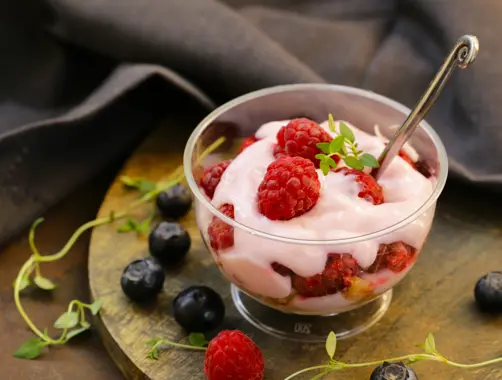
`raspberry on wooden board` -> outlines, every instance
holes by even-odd
[[[209,342],[205,356],[204,365],[204,372],[208,380],[262,380],[264,375],[264,361],[262,353],[256,344],[246,335],[240,331],[236,330],[224,330]]]

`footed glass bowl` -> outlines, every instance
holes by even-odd
[[[262,330],[279,337],[308,342],[323,342],[330,331],[334,331],[340,339],[362,332],[378,321],[388,308],[392,297],[392,288],[406,276],[418,258],[430,230],[434,215],[436,202],[445,184],[448,168],[444,146],[432,128],[424,121],[411,139],[407,157],[411,164],[397,156],[395,165],[385,172],[379,182],[383,189],[384,203],[376,205],[358,197],[355,178],[347,179],[341,174],[329,183],[318,169],[321,186],[319,202],[303,216],[289,220],[270,220],[258,212],[257,199],[258,187],[273,156],[276,130],[293,118],[305,117],[323,125],[329,114],[353,127],[358,137],[362,134],[379,135],[365,145],[375,157],[411,110],[401,104],[369,91],[337,85],[301,84],[274,87],[250,93],[224,104],[204,119],[193,132],[185,148],[184,167],[187,181],[195,197],[195,208],[197,223],[205,243],[221,271],[231,283],[231,294],[236,307],[243,317]],[[238,157],[221,178],[213,196],[200,186],[205,168]],[[256,133],[263,124],[274,122],[257,134],[260,140],[269,132],[269,145],[263,142],[241,151],[242,142]],[[225,138],[224,143],[207,155],[201,154],[221,137]],[[346,192],[337,197],[337,186],[343,186]]]

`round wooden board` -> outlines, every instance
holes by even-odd
[[[502,318],[481,316],[473,306],[472,289],[478,277],[488,271],[500,269],[500,254],[502,250],[502,203],[500,196],[483,194],[455,185],[446,190],[440,201],[434,226],[427,244],[418,262],[408,276],[395,289],[393,301],[389,310],[379,323],[366,332],[354,338],[339,342],[336,356],[339,361],[359,362],[386,358],[416,352],[415,344],[421,343],[429,332],[434,333],[439,351],[453,360],[464,362],[486,360],[502,354],[499,338]],[[193,244],[187,260],[179,269],[168,272],[163,292],[153,306],[140,307],[129,301],[123,294],[120,287],[120,277],[124,267],[132,260],[148,255],[147,241],[138,237],[135,233],[118,233],[117,228],[124,222],[118,221],[95,229],[92,234],[89,255],[89,280],[93,298],[103,300],[103,306],[96,325],[110,354],[128,379],[176,380],[203,379],[203,353],[178,349],[165,349],[157,362],[148,359],[145,344],[151,338],[160,337],[178,341],[186,336],[172,318],[171,301],[180,290],[193,284],[204,284],[212,287],[223,296],[227,306],[227,316],[223,328],[238,328],[252,336],[264,353],[266,366],[265,379],[279,380],[302,368],[326,362],[327,357],[323,346],[294,343],[268,336],[248,324],[236,311],[230,298],[229,285],[221,275],[202,242],[191,212],[182,222],[191,234]],[[181,163],[184,144],[188,136],[182,133],[174,134],[166,128],[158,128],[131,157],[120,174],[159,181]],[[420,379],[502,379],[502,366],[495,366],[471,371],[448,367],[442,363],[421,363],[415,366]],[[99,212],[100,217],[127,207],[137,195],[125,190],[117,179],[110,189]],[[328,375],[326,379],[369,379],[371,367]],[[139,218],[146,217],[151,208],[147,206],[133,214]],[[467,201],[467,193],[475,199]],[[188,131],[189,127],[177,129]]]

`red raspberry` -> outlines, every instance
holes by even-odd
[[[303,157],[313,162],[317,167],[319,164],[319,160],[315,159],[316,154],[322,153],[320,149],[316,147],[316,144],[322,142],[330,142],[332,138],[320,125],[313,121],[305,118],[292,119],[286,126],[285,126],[280,129],[277,135],[278,147],[282,148],[281,152],[283,151],[288,155],[292,157]]]
[[[277,145],[274,146],[273,154],[276,159],[280,158],[281,157],[287,156],[286,152],[285,151],[281,146]]]
[[[415,258],[417,251],[415,248],[401,241],[398,241],[390,244],[381,244],[374,263],[368,268],[367,272],[374,273],[386,268],[396,273],[403,271]]]
[[[248,147],[253,144],[258,140],[255,136],[252,136],[248,137],[242,141],[241,146],[239,152],[240,153]]]
[[[325,268],[322,273],[306,278],[294,274],[292,278],[292,287],[301,295],[307,297],[318,297],[336,293],[345,289],[351,285],[353,278],[357,276],[361,273],[361,269],[356,260],[349,254],[343,254],[329,253]]]
[[[216,164],[204,170],[202,177],[200,181],[200,186],[204,189],[207,196],[211,199],[213,198],[215,190],[219,183],[224,172],[227,168],[231,162],[231,160],[227,160]]]
[[[206,351],[204,363],[204,372],[208,380],[262,380],[264,375],[264,361],[262,353],[256,344],[247,336],[243,333],[237,330],[224,330],[211,340]]]
[[[233,227],[224,222],[224,221],[216,216],[213,216],[212,220],[208,228],[208,233],[211,247],[216,251],[218,251],[234,246],[234,232]],[[231,204],[225,204],[219,207],[219,211],[229,217],[233,219],[234,217],[234,206]]]
[[[317,202],[319,198],[320,188],[320,182],[314,166],[309,160],[299,157],[281,157],[269,165],[266,173],[258,189],[258,207],[260,212],[271,220],[288,220],[305,213],[311,209]]]
[[[358,196],[376,205],[384,203],[384,200],[382,188],[377,182],[374,177],[359,170],[344,167],[334,170],[337,172],[342,172],[346,175],[352,175],[356,176],[356,181],[359,185],[360,189]]]

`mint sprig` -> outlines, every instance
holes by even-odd
[[[374,156],[359,149],[353,132],[347,124],[343,122],[339,122],[339,129],[337,132],[335,123],[332,114],[328,114],[328,122],[330,130],[338,135],[329,142],[315,144],[323,153],[318,154],[314,157],[320,161],[320,168],[324,175],[327,175],[331,169],[337,167],[337,162],[331,157],[337,156],[344,161],[347,166],[354,169],[362,170],[366,167],[375,168],[379,167],[378,161]]]

